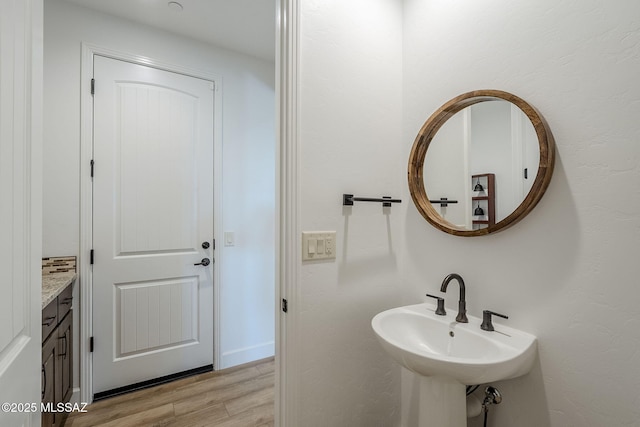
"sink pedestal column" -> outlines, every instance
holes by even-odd
[[[466,404],[466,386],[452,379],[445,377],[424,377],[420,376],[420,398],[419,427],[467,427]]]

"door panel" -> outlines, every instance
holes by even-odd
[[[117,256],[125,256],[160,253],[165,251],[174,252],[195,251],[197,232],[197,197],[193,190],[197,184],[197,160],[194,144],[194,130],[198,127],[197,116],[198,98],[186,93],[145,83],[116,82],[116,108],[120,111],[118,127],[122,136],[117,139],[116,178],[120,185],[116,202],[116,216]]]
[[[41,396],[42,367],[40,363],[41,351],[41,205],[41,165],[38,160],[41,147],[41,120],[42,92],[41,88],[42,48],[42,2],[37,0],[0,0],[0,381],[0,402],[12,404],[39,403]],[[41,414],[31,411],[11,411],[0,411],[0,427],[36,425]]]
[[[213,266],[195,265],[204,257],[212,258],[212,249],[202,249],[201,242],[213,239],[213,87],[212,82],[112,59],[96,56],[94,60],[95,93],[94,98],[94,148],[95,174],[93,180],[94,204],[93,214],[94,258],[93,273],[94,295],[94,393],[103,391],[207,365],[213,364]]]
[[[117,284],[116,308],[117,318],[117,330],[120,337],[116,353],[116,358],[120,358],[135,355],[143,355],[148,352],[164,348],[176,347],[198,342],[198,277],[189,277],[173,280],[154,281],[143,283]]]

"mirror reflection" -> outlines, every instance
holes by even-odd
[[[449,223],[461,229],[476,230],[490,227],[512,214],[522,203],[534,184],[540,161],[539,141],[532,122],[520,108],[510,102],[498,98],[471,105],[459,111],[448,119],[437,132],[430,144],[424,163],[424,188],[436,212]],[[438,202],[444,198],[455,202],[445,203]]]

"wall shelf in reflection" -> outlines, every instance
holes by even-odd
[[[473,213],[472,218],[472,228],[475,230],[489,227],[495,224],[495,175],[490,173],[480,174],[472,175],[471,185],[473,189],[472,204]],[[475,191],[479,182],[483,190],[479,191]],[[477,215],[474,213],[481,211],[483,215]]]

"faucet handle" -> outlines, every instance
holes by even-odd
[[[508,319],[508,316],[488,310],[483,310],[483,321],[481,325],[481,329],[487,331],[495,331],[494,327],[492,323],[492,315],[493,315],[504,318],[504,319]]]
[[[437,301],[437,308],[435,312],[438,315],[446,315],[446,312],[444,306],[444,298],[437,296],[429,294],[426,294],[427,297],[435,298]]]

